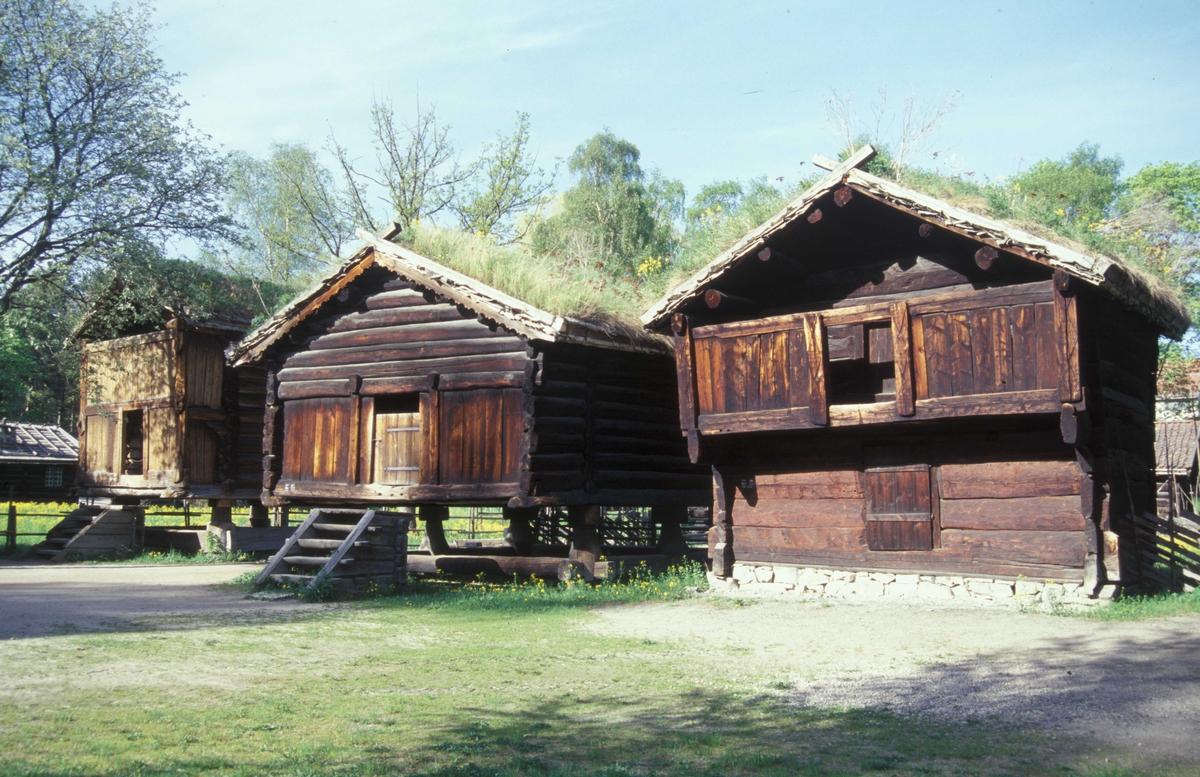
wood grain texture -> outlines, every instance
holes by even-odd
[[[1019,531],[984,531],[943,529],[942,534],[943,549],[967,551],[976,559],[1018,564],[1025,563],[1056,565],[1081,568],[1086,554],[1085,539],[1082,532],[1041,531],[1037,532]]]
[[[1072,495],[1058,496],[1024,497],[1001,499],[990,498],[968,499],[945,499],[941,501],[941,522],[944,529],[1002,530],[1021,531],[1083,531],[1084,519],[1080,510],[1079,499]]]
[[[807,352],[809,412],[810,423],[819,426],[827,425],[829,418],[826,371],[828,358],[825,346],[825,329],[820,315],[811,314],[805,317],[804,322],[805,340]]]
[[[911,327],[907,303],[901,301],[891,304],[891,333],[893,340],[893,352],[896,387],[896,412],[901,416],[911,416],[915,412],[911,344]]]
[[[942,498],[949,499],[1001,498],[1078,495],[1079,489],[1077,465],[1072,461],[1019,461],[976,464],[944,464],[941,468]]]

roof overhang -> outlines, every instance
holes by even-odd
[[[258,362],[273,345],[371,266],[377,264],[528,340],[552,343],[565,343],[644,353],[668,354],[674,351],[668,338],[648,332],[634,332],[578,318],[551,314],[404,247],[360,229],[357,234],[364,244],[352,257],[227,351],[227,355],[234,367]]]
[[[932,224],[1068,274],[1106,291],[1152,321],[1163,333],[1175,338],[1180,338],[1190,325],[1188,313],[1179,300],[1163,297],[1158,284],[1142,272],[1110,257],[1090,255],[1036,236],[1012,225],[971,212],[858,169],[876,154],[874,149],[868,145],[838,165],[818,155],[813,162],[819,166],[832,166],[830,172],[786,206],[773,217],[745,236],[729,249],[669,292],[642,315],[642,324],[653,329],[663,328],[671,315],[704,292],[721,276],[756,253],[798,220],[808,214],[822,197],[843,186]]]

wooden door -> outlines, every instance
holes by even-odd
[[[889,463],[900,451],[881,450],[867,452],[868,467],[864,473],[864,494],[867,502],[866,537],[869,550],[890,551],[932,550],[933,546],[933,519],[930,466],[923,463]],[[870,466],[872,459],[878,461],[882,466]]]
[[[419,483],[419,475],[421,456],[421,416],[419,412],[376,412],[374,442],[376,448],[374,458],[375,463],[374,482],[379,484],[408,485]]]

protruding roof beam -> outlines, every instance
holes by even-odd
[[[714,310],[719,309],[726,310],[739,307],[749,307],[755,305],[752,301],[746,298],[728,294],[715,289],[710,289],[704,292],[704,300],[707,307]]]

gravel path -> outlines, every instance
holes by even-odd
[[[607,610],[589,627],[605,633],[674,641],[725,672],[789,683],[788,695],[799,705],[886,709],[966,725],[973,721],[1003,722],[1093,737],[1129,749],[1200,762],[1200,616],[1133,622],[1104,622],[993,609],[874,603],[761,602],[739,608],[717,607],[703,601]]]
[[[61,565],[33,562],[0,562],[0,639],[16,639],[85,631],[109,631],[144,628],[151,619],[159,627],[176,618],[182,627],[188,619],[233,616],[278,616],[295,611],[323,607],[294,601],[272,602],[246,600],[240,592],[224,591],[216,587],[260,566],[245,564],[142,565]]]

